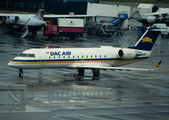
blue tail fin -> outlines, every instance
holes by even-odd
[[[135,45],[135,46],[131,47],[127,47],[129,48],[143,50],[151,51],[152,48],[157,38],[160,33],[160,28],[153,27],[151,28],[150,28],[147,30],[146,31]]]

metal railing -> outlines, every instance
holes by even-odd
[[[42,5],[40,4],[33,4],[29,3],[15,2],[0,2],[0,9],[9,9],[22,10],[20,9],[24,10],[22,9],[31,10],[36,10],[40,9]]]

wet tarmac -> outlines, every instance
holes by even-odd
[[[92,81],[92,73],[90,70],[86,70],[84,79],[81,81],[77,81],[74,76],[77,74],[77,70],[64,69],[24,70],[23,78],[18,76],[18,70],[7,66],[7,63],[23,51],[30,48],[45,48],[46,46],[71,47],[93,47],[106,46],[125,47],[132,46],[137,42],[138,38],[136,31],[125,31],[125,35],[121,36],[113,36],[109,38],[84,35],[84,38],[79,38],[75,40],[71,40],[67,38],[53,38],[52,40],[48,40],[48,38],[43,36],[40,31],[34,39],[30,36],[21,39],[18,34],[10,34],[4,31],[0,28],[0,84],[23,84],[28,86],[27,91],[26,103],[27,103],[26,109],[33,109],[48,110],[52,112],[52,120],[89,120],[157,120],[165,120],[169,119],[169,59],[169,38],[159,38],[154,47],[151,55],[149,59],[126,66],[127,67],[152,68],[161,60],[163,60],[159,70],[151,72],[137,71],[101,71],[100,80],[96,80]]]

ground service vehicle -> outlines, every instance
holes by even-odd
[[[156,27],[161,28],[161,35],[162,37],[166,36],[169,37],[169,27],[167,27],[165,23],[156,23],[151,26],[152,27]],[[138,27],[137,31],[137,35],[140,37],[143,35],[146,30],[150,28],[151,27],[144,27],[146,28],[140,27]],[[140,30],[140,28],[141,28],[141,29]]]
[[[122,35],[123,33],[122,31],[118,31],[124,21],[124,20],[128,19],[128,14],[118,14],[118,17],[115,18],[107,22],[99,23],[101,24],[91,23],[87,23],[86,28],[87,34],[90,35],[95,34],[99,36],[105,36],[109,37],[115,33],[118,35]]]
[[[64,18],[61,18],[57,19],[57,25],[46,25],[44,29],[44,36],[48,36],[49,39],[50,37],[50,39],[54,37],[70,37],[70,39],[75,39],[77,37],[81,37],[83,36],[84,28],[84,20],[82,19],[72,19]]]
[[[165,23],[155,23],[157,24],[153,24],[152,27],[155,27],[162,28],[161,33],[162,38],[164,36],[169,36],[169,27],[167,27]]]

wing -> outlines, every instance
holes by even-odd
[[[31,14],[6,14],[0,13],[0,16],[3,17],[19,17],[24,16],[22,17],[27,16],[35,16]]]
[[[169,15],[169,13],[167,12],[156,12],[152,13],[144,14],[144,16],[165,16]]]
[[[72,17],[95,17],[97,15],[44,15],[44,18],[64,18],[67,17],[65,18]]]
[[[97,15],[44,15],[44,18],[63,18],[68,17],[66,18],[71,17],[94,17]],[[24,16],[22,17],[27,16],[33,17],[35,15],[31,14],[6,14],[0,13],[0,16],[3,17],[9,17],[7,16],[14,17],[21,17]]]
[[[106,70],[118,70],[120,71],[124,70],[129,71],[133,70],[138,71],[136,70],[143,71],[152,71],[158,69],[162,61],[161,61],[155,66],[156,67],[152,69],[148,69],[134,68],[130,68],[116,67],[107,67],[93,66],[78,66],[75,68],[80,68],[89,69],[93,69]]]

